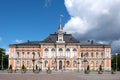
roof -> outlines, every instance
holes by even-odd
[[[72,34],[65,34],[67,33],[63,34],[63,39],[65,42],[66,43],[78,43],[80,42],[71,35]],[[50,34],[47,38],[40,42],[43,43],[56,43],[56,42],[58,39],[58,34]]]
[[[79,41],[76,39],[70,34],[68,34],[64,33],[63,35],[63,39],[65,42],[66,43],[79,43],[81,47],[90,46],[97,46],[110,47],[110,45],[102,44],[94,42],[92,41],[94,40],[90,41],[91,40],[85,41]],[[17,45],[21,46],[19,45],[24,46],[29,46],[27,45],[32,46],[40,46],[42,42],[43,43],[56,43],[56,42],[58,39],[58,33],[54,33],[56,34],[50,34],[47,38],[42,41],[30,41],[28,40],[27,42],[16,44],[11,44],[8,46],[19,46]]]
[[[41,45],[39,43],[41,42],[39,41],[30,41],[28,40],[27,42],[15,44],[11,44],[8,46],[12,46],[16,45],[14,46],[21,45],[25,45],[23,46],[28,45]]]
[[[91,41],[87,40],[89,41],[82,41],[80,42],[80,46],[103,46],[106,47],[104,46],[110,47],[110,45],[97,43],[94,41],[93,40]]]

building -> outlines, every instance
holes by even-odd
[[[13,67],[13,69],[21,69],[22,65],[24,64],[27,69],[33,69],[34,71],[35,65],[36,65],[43,70],[48,68],[49,67],[54,70],[84,70],[89,65],[91,70],[98,70],[99,66],[101,65],[104,70],[111,70],[111,47],[110,45],[102,44],[95,43],[94,41],[90,41],[90,40],[82,42],[77,40],[70,34],[64,33],[62,28],[60,24],[59,30],[58,28],[58,33],[50,34],[47,38],[42,41],[30,41],[28,40],[27,42],[16,44],[10,44],[9,47],[9,65],[11,64]]]

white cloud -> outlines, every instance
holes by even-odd
[[[24,41],[16,39],[15,42],[18,43],[22,43]]]
[[[63,29],[66,32],[74,34],[74,36],[78,38],[79,39],[84,39],[89,40],[87,39],[92,39],[103,42],[112,43],[114,41],[119,39],[120,37],[120,19],[120,0],[89,0],[64,0],[64,3],[67,10],[71,18],[68,21],[65,25]]]

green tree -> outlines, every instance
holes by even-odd
[[[117,56],[115,55],[113,55],[113,57],[111,61],[111,66],[113,70],[116,70],[116,59],[117,57],[117,70],[120,71],[120,53],[118,53]]]
[[[5,49],[1,48],[0,49],[0,70],[2,67],[2,63],[3,65],[2,60],[4,61],[4,57],[3,57],[5,54]]]

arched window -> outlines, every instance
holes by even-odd
[[[103,52],[101,52],[101,57],[103,57]]]
[[[83,52],[81,52],[81,57],[83,57]]]
[[[66,56],[69,57],[70,57],[70,49],[68,47],[66,50]]]
[[[19,57],[19,52],[17,52],[17,57]]]
[[[98,67],[98,61],[96,61],[96,67]]]
[[[27,67],[31,66],[30,65],[30,61],[27,61]]]
[[[91,61],[91,65],[93,68],[94,64],[94,63],[95,62]]]
[[[16,63],[18,67],[20,63],[20,62],[18,60]]]
[[[77,66],[77,62],[75,61],[73,61],[73,66],[76,67]]]
[[[29,58],[30,54],[29,56],[29,52],[27,52],[27,58]]]
[[[88,57],[88,52],[86,52],[86,57]]]
[[[98,57],[98,52],[96,52],[96,57]]]
[[[37,52],[38,56],[39,58],[40,56],[40,52]]]
[[[48,51],[47,47],[46,49],[45,47],[45,51]]]
[[[69,52],[70,50],[71,49],[67,48],[66,51]]]
[[[91,57],[93,57],[93,52],[91,52]]]
[[[61,49],[60,47],[59,51],[63,51],[62,47]]]
[[[55,50],[53,47],[51,51],[54,52]]]
[[[73,55],[76,56],[77,56],[77,51],[75,47],[73,50]]]
[[[49,52],[48,48],[45,48],[44,52],[44,56],[47,56],[48,54],[48,50]]]
[[[22,58],[24,58],[24,52],[22,52]]]
[[[104,66],[104,61],[103,62],[102,60],[101,65]]]
[[[22,65],[24,65],[24,61],[22,61]]]
[[[63,52],[63,49],[61,47],[59,50],[59,56],[62,56]]]
[[[46,59],[45,61],[44,64],[45,62],[44,66],[47,67],[48,65],[48,61]]]
[[[40,66],[40,61],[37,62],[38,66]]]
[[[72,50],[76,52],[77,51],[75,47],[74,49]]]
[[[66,66],[69,66],[70,64],[70,62],[68,60],[66,63]]]
[[[53,48],[51,49],[52,55],[54,58],[55,56],[55,49]]]
[[[33,58],[35,58],[35,52],[32,52]]]

